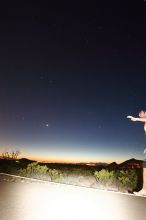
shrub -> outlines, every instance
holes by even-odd
[[[119,191],[119,190],[122,191],[127,192],[127,191],[131,192],[136,188],[137,184],[137,177],[136,170],[132,169],[126,170],[108,171],[108,170],[103,169],[100,171],[96,171],[95,170],[94,175],[97,181],[98,185],[98,186],[103,187],[110,188],[108,187],[113,188]]]
[[[94,175],[96,179],[99,184],[104,186],[111,185],[112,183],[115,179],[115,173],[114,171],[110,171],[103,169],[100,171],[96,171],[95,170]]]
[[[135,170],[133,169],[129,169],[131,170],[120,170],[119,173],[118,179],[125,189],[126,187],[128,191],[131,191],[136,188],[137,184],[137,175]]]
[[[34,162],[29,164],[28,164],[26,169],[19,169],[19,174],[22,176],[32,177],[36,177],[38,178],[43,176],[43,175],[47,174],[48,169],[46,165],[43,166],[38,164],[38,162]]]
[[[63,176],[63,175],[59,170],[53,169],[49,169],[48,172],[52,181],[57,179],[61,179]]]
[[[16,160],[20,154],[20,151],[16,150],[18,151],[4,152],[2,153],[1,158],[6,159],[11,159]]]

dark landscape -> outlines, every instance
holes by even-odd
[[[142,172],[144,164],[143,160],[137,160],[133,158],[125,161],[119,164],[115,162],[109,164],[97,162],[98,163],[78,163],[74,164],[64,163],[45,163],[39,162],[25,158],[17,159],[8,159],[0,158],[0,172],[3,173],[15,175],[19,175],[23,177],[27,177],[44,180],[75,185],[89,187],[94,188],[105,189],[115,191],[129,192],[131,193],[136,190],[137,191],[142,188],[143,181]],[[4,180],[16,181],[16,179],[4,176]],[[1,176],[1,181],[3,180],[3,176]]]

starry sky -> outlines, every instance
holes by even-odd
[[[143,151],[146,146],[146,139],[141,122],[131,122],[125,116],[130,115],[137,116],[140,110],[146,110],[146,1],[129,2],[101,1],[64,1],[60,3],[45,1],[24,3],[20,2],[16,4],[3,5],[0,10],[0,134],[0,152],[15,150],[21,150],[21,156],[41,161],[62,162],[121,162],[129,158],[143,159]]]

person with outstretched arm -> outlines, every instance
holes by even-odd
[[[144,124],[144,131],[146,136],[146,112],[142,111],[140,111],[139,116],[139,117],[128,116],[126,117],[130,119],[130,120],[135,122],[136,121],[143,122]],[[134,192],[134,194],[138,195],[142,195],[146,196],[146,165],[145,167],[146,161],[144,161],[143,174],[143,186],[142,190],[141,190],[138,192]],[[146,148],[143,153],[146,154]]]
[[[139,113],[139,117],[137,118],[138,117],[128,116],[126,117],[128,118],[132,121],[137,121],[145,123],[144,124],[144,131],[146,135],[146,112],[142,111]]]

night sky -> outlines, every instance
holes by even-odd
[[[21,156],[41,161],[68,162],[121,162],[129,158],[143,159],[143,151],[146,146],[146,139],[141,122],[131,122],[125,116],[130,115],[137,116],[140,110],[146,111],[146,1],[138,1],[133,2],[111,1],[81,2],[69,1],[60,3],[43,1],[25,4],[20,1],[16,4],[12,3],[2,6],[0,10],[0,152],[7,150],[21,150]]]

